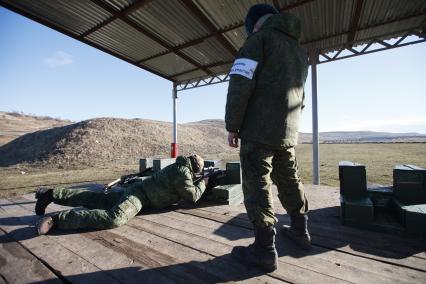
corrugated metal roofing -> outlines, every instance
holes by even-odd
[[[136,30],[121,20],[117,19],[111,23],[99,29],[87,36],[88,41],[89,40],[105,46],[122,54],[132,60],[137,61],[141,59],[167,50],[167,49]]]
[[[332,53],[348,45],[356,46],[364,43],[371,39],[389,39],[403,35],[415,29],[419,31],[426,25],[426,0],[270,0],[266,1],[248,0],[62,0],[0,0],[0,4],[5,7],[124,60],[172,81],[178,82],[227,73],[230,67],[237,50],[243,45],[246,37],[243,24],[246,13],[250,6],[259,2],[273,4],[281,11],[285,10],[295,14],[301,19],[303,27],[301,42],[306,49],[317,49],[324,53]]]
[[[197,22],[191,14],[179,1],[173,0],[163,0],[159,1],[151,1],[143,8],[128,16],[135,20],[138,24],[145,27],[173,47],[177,46],[209,34],[208,30]]]

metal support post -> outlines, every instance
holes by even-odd
[[[319,54],[318,50],[312,50],[310,54],[311,71],[312,79],[312,135],[313,157],[313,185],[320,185],[319,160],[319,144],[318,121],[318,113],[317,90],[317,65],[319,58]]]
[[[172,97],[173,99],[173,141],[171,144],[171,158],[176,158],[178,154],[177,134],[177,122],[176,118],[177,110],[177,85],[175,82],[173,85]]]

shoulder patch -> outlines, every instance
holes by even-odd
[[[231,75],[240,75],[245,77],[251,80],[253,78],[258,62],[254,60],[246,58],[239,58],[235,60],[233,65],[229,73]]]

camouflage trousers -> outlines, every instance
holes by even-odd
[[[107,229],[117,227],[123,225],[136,215],[138,214],[141,209],[147,206],[148,201],[140,186],[134,183],[131,187],[127,188],[120,192],[111,192],[106,194],[101,191],[94,191],[85,189],[73,188],[58,188],[53,190],[53,202],[60,205],[75,207],[84,207],[84,210],[74,209],[61,212],[58,217],[58,229]]]
[[[241,140],[241,144],[240,155],[242,170],[244,201],[248,216],[252,223],[258,227],[264,227],[274,225],[277,221],[274,212],[273,201],[271,189],[272,183],[276,184],[278,191],[278,196],[281,203],[288,214],[304,214],[308,212],[308,203],[304,192],[303,185],[298,175],[298,167],[295,155],[294,147],[273,147],[245,140]]]

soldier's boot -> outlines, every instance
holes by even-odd
[[[37,215],[44,215],[46,207],[52,202],[53,202],[53,189],[49,188],[39,188],[36,193],[35,197],[37,200],[35,207],[35,211]]]
[[[311,250],[311,238],[308,229],[307,225],[308,217],[306,214],[295,214],[291,216],[291,226],[284,225],[282,229],[283,234],[287,237],[292,240],[298,245],[305,250]]]
[[[240,246],[236,247],[232,250],[232,255],[240,259],[244,262],[250,265],[255,266],[261,269],[266,272],[271,272],[277,269],[278,265],[278,255],[275,246],[275,239],[276,231],[273,225],[265,228],[255,228],[255,242],[247,247]]]
[[[37,225],[37,230],[39,235],[45,235],[53,228],[57,227],[58,219],[59,214],[55,214],[55,215],[50,216],[40,219]]]

